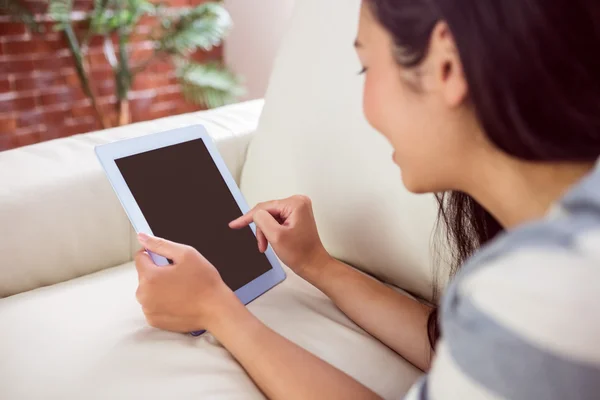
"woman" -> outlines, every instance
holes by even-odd
[[[600,394],[600,304],[596,295],[600,290],[600,168],[593,169],[600,152],[600,4],[595,0],[363,0],[356,48],[365,73],[364,110],[369,122],[388,139],[395,149],[394,162],[401,168],[404,185],[414,193],[446,193],[440,200],[440,217],[446,225],[457,267],[467,262],[446,291],[440,313],[441,338],[436,311],[399,294],[330,257],[320,242],[308,198],[298,197],[261,204],[230,225],[234,229],[257,223],[259,248],[264,251],[269,242],[285,264],[330,297],[356,323],[428,374],[410,393],[409,398],[454,399],[592,399]],[[247,311],[221,279],[214,267],[192,248],[144,235],[139,237],[143,247],[174,260],[171,267],[159,268],[141,251],[136,258],[140,281],[137,295],[150,325],[167,330],[185,332],[206,328],[230,351],[268,397],[276,399],[378,398],[375,394],[348,376],[270,330]]]

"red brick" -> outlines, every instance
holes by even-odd
[[[0,79],[0,93],[6,93],[11,91],[11,81],[7,78],[5,79]]]
[[[102,51],[104,44],[105,40],[104,36],[100,35],[96,35],[92,37],[91,36],[90,42],[89,40],[88,47],[94,51]],[[118,44],[118,39],[117,37],[114,33],[112,36],[112,41],[115,46],[119,45]]]
[[[181,101],[178,106],[177,109],[180,113],[185,113],[194,112],[206,109],[207,108],[191,103],[192,102]]]
[[[13,144],[13,140],[14,140],[13,136],[8,135],[4,136],[0,136],[0,152],[2,151],[6,151],[12,149],[16,147],[16,143]]]
[[[91,0],[75,0],[73,4],[73,9],[76,10],[87,11],[91,11],[93,8],[93,1]]]
[[[147,29],[140,29],[138,30],[134,30],[129,39],[129,43],[137,43],[148,42],[150,39],[150,34]]]
[[[140,46],[133,49],[130,54],[130,59],[131,63],[136,64],[140,63],[145,62],[151,57],[155,54],[153,49],[149,48],[144,44],[140,44]]]
[[[164,74],[139,74],[136,78],[132,86],[132,90],[136,91],[145,90],[167,86],[170,84],[169,78]]]
[[[79,21],[72,21],[71,24],[75,33],[78,37],[83,37],[88,32],[89,22],[85,20],[81,20]]]
[[[17,129],[17,122],[15,117],[15,113],[11,113],[13,114],[0,114],[0,135],[7,134],[9,134],[13,132]]]
[[[163,103],[168,102],[175,102],[183,100],[183,98],[182,94],[178,91],[171,91],[167,92],[161,93],[156,96],[155,101]]]
[[[6,78],[13,79],[13,83],[12,84],[14,89],[14,80],[21,79],[31,79],[36,75],[36,71],[32,70],[23,70],[23,71],[9,75],[5,75],[4,77]],[[0,74],[1,78],[3,75]]]
[[[0,22],[0,31],[1,35],[21,35],[26,33],[26,28],[24,24],[23,23],[13,22]]]
[[[68,86],[79,87],[80,87],[80,82],[79,77],[75,71],[68,70],[66,70],[61,71],[61,81]],[[93,81],[93,77],[91,80]]]
[[[170,62],[166,61],[160,61],[158,60],[151,63],[146,70],[147,72],[152,73],[159,74],[168,72],[173,70],[174,68],[172,64]]]
[[[44,113],[48,112],[61,111],[67,111],[71,108],[72,104],[70,103],[59,103],[61,104],[57,104],[45,106],[38,106],[37,110]]]
[[[90,73],[91,78],[94,82],[97,81],[102,81],[110,79],[114,79],[114,72],[110,69],[105,69],[103,70],[92,70]]]
[[[140,20],[139,19],[138,26],[144,26],[153,27],[158,25],[159,23],[159,21],[154,17],[148,16],[143,16]]]
[[[69,117],[69,110],[58,110],[54,111],[43,111],[43,119],[45,123],[49,126],[53,126],[62,125],[65,119]]]
[[[15,91],[22,91],[38,89],[42,90],[56,85],[60,83],[59,78],[55,75],[51,73],[47,73],[43,75],[38,75],[28,78],[20,78],[15,80]]]
[[[94,110],[92,106],[89,102],[81,102],[81,103],[74,105],[70,110],[72,116],[74,117],[78,117],[91,115],[95,116],[95,114]]]
[[[27,0],[26,2],[25,0],[26,6],[32,13],[37,14],[46,13],[48,8],[47,3],[49,2],[45,1],[37,1]]]
[[[23,60],[21,61],[0,61],[0,74],[8,74],[21,73],[31,71],[35,68],[33,60]]]
[[[103,111],[105,119],[109,122],[110,126],[117,126],[118,118],[118,113],[115,107],[111,108],[112,109],[103,108]],[[98,129],[102,129],[103,127],[98,125]]]
[[[54,27],[56,24],[56,22],[52,21],[44,21],[39,23],[45,34],[49,34],[54,32]]]
[[[42,140],[43,141],[51,140],[62,137],[61,136],[61,134],[63,130],[63,128],[62,124],[58,124],[60,125],[45,126],[45,129],[41,132]]]
[[[36,105],[35,96],[26,96],[24,97],[19,97],[7,100],[0,100],[0,113],[6,112],[17,111],[25,111],[33,109]]]
[[[41,105],[50,105],[64,103],[72,103],[86,98],[82,90],[78,88],[61,87],[59,91],[53,91],[49,93],[43,93],[39,96]]]
[[[107,80],[95,84],[97,96],[105,96],[112,95],[116,94],[116,89],[114,80]]]
[[[190,0],[169,0],[167,4],[171,7],[189,7],[190,5]]]
[[[113,106],[117,104],[117,100],[115,96],[113,95],[109,96],[99,97],[97,100],[99,105],[108,107]]]
[[[31,55],[39,53],[53,53],[64,48],[65,43],[61,40],[48,41],[34,38],[32,40],[7,42],[3,44],[3,51],[8,55]]]
[[[153,98],[137,98],[139,99],[134,99],[130,101],[130,105],[132,120],[137,122],[138,121],[143,121],[147,119],[146,116],[147,112],[153,101]]]
[[[88,115],[84,115],[82,116],[72,117],[68,118],[65,122],[65,124],[69,126],[85,124],[95,124],[96,120],[94,116]]]
[[[176,77],[168,77],[168,85],[179,85],[180,83],[178,78]]]
[[[209,51],[199,50],[190,55],[191,59],[197,62],[218,61],[223,58],[223,50],[222,46],[217,46],[219,47],[215,47]]]
[[[37,110],[20,112],[17,115],[17,127],[21,128],[29,126],[43,124],[45,121],[44,115],[41,111]]]
[[[87,55],[87,59],[89,63],[93,66],[97,64],[104,64],[108,63],[108,62],[104,53],[101,47],[100,48],[96,48],[90,49]]]
[[[153,112],[157,111],[166,110],[173,110],[177,108],[178,106],[178,101],[159,101],[155,98],[153,102],[149,108],[149,111]]]
[[[25,146],[41,142],[42,141],[41,128],[41,126],[38,131],[36,131],[29,133],[23,134],[19,134],[15,135],[17,146],[22,147],[20,146]]]
[[[35,70],[44,71],[52,71],[56,72],[62,69],[67,68],[74,68],[75,64],[73,59],[71,55],[58,57],[50,56],[34,61]]]

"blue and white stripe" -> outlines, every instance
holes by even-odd
[[[463,268],[445,294],[441,309],[443,338],[438,345],[432,369],[408,394],[407,399],[441,400],[452,399],[502,399],[529,400],[600,399],[600,164],[595,171],[572,189],[559,203],[550,217],[506,233],[476,254]]]

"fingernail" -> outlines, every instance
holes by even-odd
[[[137,236],[139,241],[143,243],[146,243],[148,241],[149,237],[150,236],[144,233],[140,232]]]

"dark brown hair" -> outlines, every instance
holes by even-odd
[[[399,64],[406,68],[417,67],[427,55],[431,34],[438,21],[446,21],[452,33],[463,65],[464,73],[469,86],[469,100],[487,137],[502,151],[517,158],[535,161],[593,161],[600,155],[600,14],[598,0],[367,0],[380,24],[391,34],[395,43],[394,53]],[[501,232],[502,228],[492,215],[467,194],[458,192],[438,194],[439,210],[438,222],[442,224],[453,257],[451,275],[479,248]],[[428,329],[432,347],[440,335],[436,309],[430,317]]]

